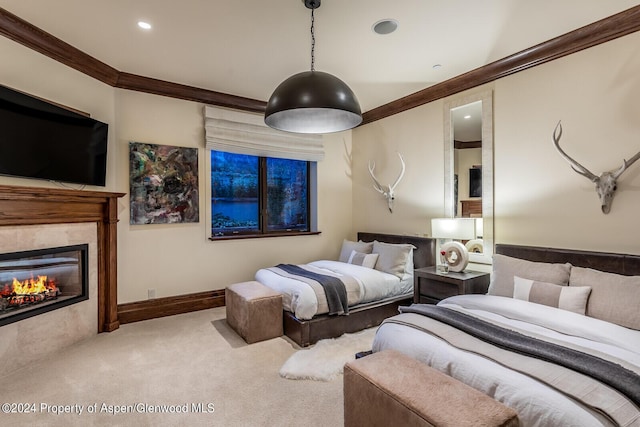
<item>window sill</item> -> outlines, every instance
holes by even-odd
[[[311,231],[307,232],[285,232],[279,233],[257,234],[240,234],[236,235],[214,236],[209,237],[209,240],[213,241],[228,240],[248,239],[263,238],[279,237],[300,236],[317,235],[321,234],[321,231]]]

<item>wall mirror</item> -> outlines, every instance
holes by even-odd
[[[491,264],[494,244],[493,236],[493,118],[492,91],[485,91],[466,96],[452,98],[444,104],[444,151],[445,163],[444,172],[445,194],[445,216],[453,218],[458,217],[466,217],[477,218],[478,237],[472,241],[464,242],[469,250],[469,259],[470,263]]]

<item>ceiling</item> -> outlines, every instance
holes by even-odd
[[[267,102],[272,90],[289,75],[310,69],[310,10],[299,0],[242,1],[236,0],[55,0],[0,0],[0,7],[10,12],[120,71]],[[377,107],[637,5],[640,1],[564,0],[396,0],[323,0],[320,8],[315,11],[316,55],[315,69],[331,73],[345,81],[356,94],[364,112]],[[378,35],[372,31],[373,24],[388,17],[399,22],[399,28],[392,34]],[[139,19],[148,22],[154,27],[146,32],[137,26]]]

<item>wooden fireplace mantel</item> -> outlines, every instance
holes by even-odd
[[[98,267],[98,332],[111,332],[119,327],[117,304],[117,200],[126,194],[121,193],[30,187],[7,186],[0,184],[0,226],[11,226],[91,222],[97,223]]]

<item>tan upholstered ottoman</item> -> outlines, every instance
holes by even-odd
[[[250,281],[230,285],[225,289],[227,323],[248,343],[252,343],[278,337],[283,334],[283,316],[282,295],[256,281]]]
[[[515,411],[481,392],[397,351],[386,350],[347,363],[344,368],[344,427],[367,426],[396,426],[411,427],[416,426],[461,427],[518,426],[519,422]]]

